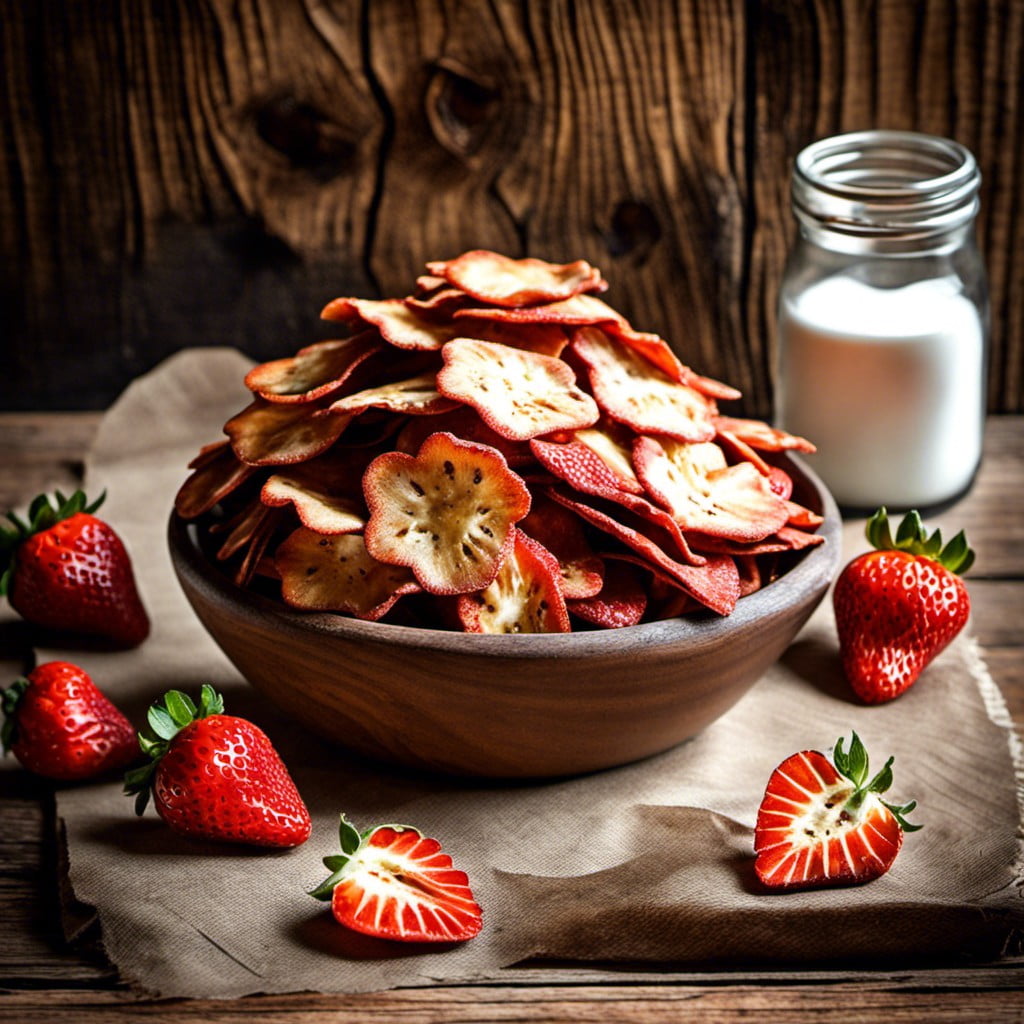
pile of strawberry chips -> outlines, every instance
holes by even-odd
[[[821,542],[821,516],[792,500],[793,481],[773,456],[785,450],[814,451],[812,443],[759,422],[720,414],[718,402],[740,397],[736,390],[686,367],[663,337],[638,330],[597,295],[608,287],[599,270],[582,260],[563,265],[472,250],[453,260],[429,263],[410,296],[380,300],[336,298],[321,313],[342,335],[257,366],[245,378],[253,400],[225,424],[226,439],[201,449],[174,503],[180,517],[200,520],[203,542],[240,585],[268,588],[294,608],[418,626],[480,633],[553,632],[618,627],[702,611],[728,616],[738,600],[782,574],[794,554]]]

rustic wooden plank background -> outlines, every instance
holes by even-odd
[[[743,412],[770,414],[773,302],[793,225],[788,206],[788,173],[796,151],[819,136],[871,126],[921,130],[955,137],[975,151],[985,178],[979,236],[989,268],[994,313],[988,406],[992,412],[1024,412],[1024,277],[1014,267],[1024,230],[1024,0],[258,0],[0,0],[0,140],[0,328],[6,372],[0,378],[0,409],[85,409],[106,406],[132,377],[185,345],[232,344],[259,359],[281,355],[324,335],[318,311],[334,295],[404,294],[424,261],[479,246],[555,259],[589,258],[613,281],[608,299],[644,329],[660,331],[694,366],[744,389]]]

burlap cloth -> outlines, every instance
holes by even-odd
[[[500,976],[504,967],[536,955],[573,960],[644,961],[680,967],[737,963],[812,965],[831,960],[952,955],[994,957],[1023,926],[1018,749],[1003,703],[968,630],[900,701],[870,709],[852,701],[839,673],[830,604],[824,604],[783,658],[734,709],[691,742],[642,763],[573,780],[528,786],[455,783],[363,764],[301,731],[249,689],[197,623],[174,578],[163,538],[167,515],[189,459],[247,399],[241,382],[248,361],[230,349],[182,352],[129,388],[103,421],[87,466],[90,490],[109,490],[105,513],[128,543],[155,630],[138,651],[117,654],[40,650],[39,659],[73,655],[139,724],[148,703],[172,686],[195,692],[204,681],[225,692],[229,710],[249,716],[268,732],[293,774],[314,818],[313,838],[295,851],[267,853],[178,839],[150,810],[138,820],[117,782],[62,788],[56,808],[66,827],[70,880],[77,898],[98,913],[106,952],[129,983],[161,996],[219,997],[307,990],[345,992]],[[867,886],[784,895],[759,892],[752,871],[752,827],[768,775],[782,759],[801,748],[825,749],[855,728],[878,763],[896,754],[894,800],[918,799],[921,831],[909,835],[891,872]],[[482,935],[460,946],[435,950],[389,944],[348,934],[305,891],[324,878],[321,856],[335,852],[340,811],[361,827],[388,821],[411,823],[436,836],[469,875],[486,919]],[[847,529],[847,552],[864,548],[860,536]]]

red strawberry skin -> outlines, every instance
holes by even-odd
[[[931,661],[945,649],[966,624],[970,611],[969,595],[961,578],[929,557],[894,550],[870,551],[854,559],[841,573],[834,588],[833,603],[844,671],[855,693],[866,703],[875,704],[892,700],[912,685]]]
[[[821,752],[810,750],[791,755],[771,775],[758,814],[755,830],[755,871],[762,884],[773,889],[790,890],[864,883],[879,877],[889,869],[902,845],[903,831],[895,815],[875,793],[867,793],[861,805],[851,812],[847,803],[856,789],[850,779],[843,777]]]
[[[306,841],[311,833],[311,817],[286,768],[265,733],[246,719],[218,713],[192,722],[176,734],[156,768],[153,784],[154,803],[159,814],[174,831],[195,837],[269,847],[294,847]]]
[[[129,721],[95,685],[87,673],[71,663],[56,661],[40,665],[27,676],[28,683],[13,712],[15,739],[10,748],[25,769],[42,776],[63,781],[78,781],[122,769],[139,754],[135,731]]]
[[[38,625],[62,631],[101,636],[119,647],[130,648],[140,645],[149,634],[150,623],[139,596],[129,556],[122,541],[108,524],[89,513],[79,512],[27,538],[18,547],[8,595],[11,606],[25,619]]]

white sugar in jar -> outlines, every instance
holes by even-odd
[[[984,415],[988,312],[984,270],[973,238],[980,177],[972,155],[956,142],[916,133],[871,131],[822,140],[799,154],[793,180],[793,203],[800,229],[779,294],[776,378],[776,422],[786,430],[810,438],[818,448],[810,463],[829,487],[840,506],[848,510],[934,508],[967,491],[980,463]]]

